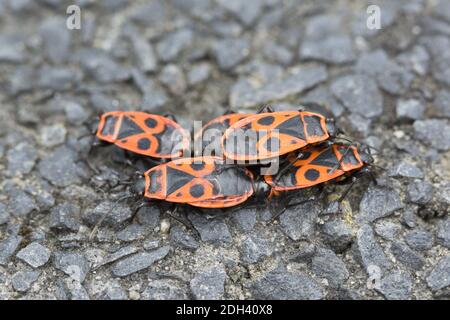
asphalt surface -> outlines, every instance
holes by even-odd
[[[68,1],[50,0],[1,0],[0,11],[0,299],[406,299],[444,299],[450,297],[450,150],[450,2],[445,0],[427,1],[315,1],[235,0],[75,1],[81,8],[81,30],[66,29]],[[175,114],[180,124],[190,129],[193,120],[207,121],[229,109],[251,113],[267,102],[277,110],[295,110],[300,104],[318,103],[351,138],[368,143],[379,149],[375,163],[387,170],[376,169],[377,185],[366,179],[358,182],[338,211],[335,202],[346,186],[331,184],[326,187],[326,199],[291,207],[273,223],[268,209],[245,207],[232,211],[198,212],[189,208],[182,213],[196,230],[189,229],[165,213],[168,208],[152,205],[131,216],[138,198],[114,203],[128,191],[121,181],[132,179],[135,169],[127,163],[125,155],[114,147],[91,149],[90,123],[101,112],[120,109]],[[381,8],[381,29],[368,29],[366,6],[376,3]],[[88,238],[94,225],[105,212],[109,213],[92,240]],[[145,169],[145,163],[137,160],[137,165]]]

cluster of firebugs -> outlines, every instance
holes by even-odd
[[[200,132],[195,133],[194,139],[205,139],[208,144],[217,146],[215,154],[191,157],[190,146],[190,136],[179,124],[170,118],[159,115],[132,111],[115,111],[101,114],[95,136],[102,142],[111,143],[130,152],[160,160],[160,164],[153,167],[143,174],[142,193],[145,198],[185,204],[202,208],[225,208],[239,205],[256,194],[263,192],[268,194],[268,198],[286,191],[308,188],[330,181],[338,181],[365,171],[373,162],[369,149],[350,143],[338,143],[340,132],[336,127],[334,121],[319,113],[301,110],[275,112],[269,107],[265,112],[261,111],[255,114],[229,113],[214,119],[205,125]],[[274,159],[279,162],[277,172],[269,174],[255,173],[255,163],[258,168]],[[221,133],[212,137],[206,133],[210,130]]]

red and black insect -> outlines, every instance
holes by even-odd
[[[325,144],[307,147],[301,150],[301,157],[293,155],[288,156],[288,167],[279,171],[278,175],[270,176],[264,176],[265,182],[271,186],[273,192],[285,191],[312,187],[331,180],[336,181],[342,180],[357,172],[365,172],[374,161],[369,150],[358,150],[354,145],[335,144],[329,145]]]
[[[101,114],[97,130],[96,136],[100,141],[112,143],[123,149],[139,154],[157,158],[177,158],[183,155],[184,150],[188,150],[190,141],[189,136],[185,130],[178,124],[169,118],[158,115],[150,114],[144,112],[124,111],[113,111]]]
[[[207,208],[224,208],[237,205],[245,201],[254,193],[255,189],[253,179],[253,174],[247,169],[232,165],[227,165],[223,159],[218,157],[196,157],[177,159],[154,167],[144,173],[145,181],[145,186],[141,181],[135,189],[143,194],[145,198],[162,200],[177,203],[183,203],[198,207]]]
[[[194,137],[194,141],[201,141],[201,147],[202,155],[207,155],[222,156],[221,139],[226,129],[233,125],[240,120],[252,114],[230,113],[218,117],[210,121],[202,127],[201,131],[197,132]]]
[[[308,145],[320,143],[332,138],[338,133],[333,119],[329,119],[318,113],[303,111],[284,111],[282,112],[276,112],[262,113],[249,116],[241,120],[230,126],[225,132],[222,138],[222,144],[224,155],[227,158],[238,161],[252,161],[270,159],[298,150]]]

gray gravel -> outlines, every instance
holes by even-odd
[[[424,113],[426,109],[426,107],[418,100],[413,99],[410,99],[406,100],[400,100],[397,102],[396,109],[397,117],[400,119],[405,118],[403,119],[408,119],[417,120],[423,118]]]
[[[357,219],[363,222],[372,222],[380,218],[385,217],[391,215],[395,211],[403,207],[399,194],[394,190],[375,188],[371,188],[366,191],[363,197],[360,204],[360,214]]]
[[[392,243],[390,250],[397,260],[404,265],[409,268],[417,271],[421,270],[424,264],[424,259],[417,253],[411,249],[405,244],[401,243]]]
[[[376,117],[381,115],[383,111],[383,97],[380,92],[375,81],[367,75],[348,75],[337,79],[333,82],[330,88],[332,92],[335,96],[350,112],[359,114],[365,117],[370,118]]]
[[[13,287],[16,291],[20,292],[24,292],[28,291],[33,283],[38,279],[40,275],[40,271],[19,271],[12,276],[11,281]]]
[[[38,157],[36,149],[33,146],[26,142],[22,142],[12,148],[8,150],[7,157],[8,164],[7,169],[7,174],[14,175],[18,173],[23,174],[28,174],[33,168]]]
[[[49,259],[51,254],[49,249],[36,242],[33,242],[26,247],[19,251],[16,256],[34,268],[42,267]]]
[[[241,253],[241,260],[245,263],[255,263],[261,260],[265,257],[271,256],[273,250],[269,239],[261,235],[255,234],[251,234],[246,236],[242,239],[242,244],[240,249]]]
[[[280,226],[283,231],[287,236],[293,240],[307,239],[313,235],[316,227],[316,220],[319,213],[319,209],[316,203],[310,202],[305,203],[296,207],[288,208],[284,214],[280,218]]]
[[[411,183],[410,183],[407,188],[407,192],[408,200],[413,203],[420,204],[425,204],[432,200],[433,192],[433,185],[430,183],[426,181],[415,181]]]
[[[20,236],[10,236],[0,242],[0,265],[6,265],[9,261],[11,257],[17,249],[23,238]]]
[[[353,247],[357,258],[365,269],[366,270],[371,266],[376,266],[382,269],[389,269],[392,264],[384,252],[378,241],[375,237],[374,233],[372,229],[369,225],[365,224],[357,231],[356,240]]]
[[[423,251],[428,250],[432,248],[434,243],[433,235],[430,232],[416,229],[417,230],[412,230],[408,232],[405,236],[405,239],[407,243],[411,248],[419,251]]]
[[[56,252],[54,259],[54,265],[56,269],[60,270],[72,278],[76,281],[82,283],[87,275],[90,269],[89,263],[85,256],[79,253],[63,252]]]
[[[252,230],[255,226],[257,222],[257,213],[255,209],[243,208],[243,209],[238,211],[232,216],[232,220],[237,227],[244,232]]]
[[[433,290],[437,290],[442,289],[450,285],[450,256],[446,256],[441,259],[430,273],[426,279],[428,286]]]
[[[333,251],[326,249],[319,249],[316,253],[312,260],[311,264],[311,268],[313,272],[317,277],[324,278],[327,280],[330,286],[335,288],[343,285],[349,276],[349,272],[341,258],[338,257]]]
[[[448,217],[444,220],[439,222],[437,228],[437,232],[436,236],[437,238],[437,242],[443,246],[450,248],[450,220]]]
[[[171,228],[170,232],[170,236],[173,243],[179,247],[186,249],[189,249],[195,251],[199,246],[199,244],[197,240],[190,234],[179,227],[175,226]]]
[[[199,233],[202,241],[212,243],[217,245],[222,244],[231,243],[232,239],[228,226],[222,218],[217,218],[209,219],[199,214],[190,214],[189,218],[192,223],[194,227]]]
[[[391,273],[390,273],[381,279],[377,289],[386,299],[391,300],[405,300],[411,298],[412,289],[413,285],[411,276],[407,273],[402,271],[396,271]]]
[[[49,224],[50,228],[60,231],[70,231],[77,232],[79,229],[81,224],[80,217],[80,208],[72,203],[66,202],[53,207],[50,213]]]
[[[226,277],[225,269],[221,266],[213,266],[208,268],[198,271],[194,276],[190,282],[190,288],[194,298],[199,300],[210,299],[215,300],[224,298],[224,284]]]
[[[389,175],[393,177],[397,177],[416,178],[423,178],[424,176],[423,172],[416,166],[406,161],[401,161],[401,162],[392,167],[389,172]]]
[[[126,258],[118,262],[112,267],[111,272],[116,276],[123,277],[131,274],[145,269],[149,267],[158,260],[162,259],[169,253],[170,247],[166,246],[150,252],[141,252]]]
[[[340,220],[334,220],[328,221],[323,225],[322,233],[323,231],[323,236],[325,240],[330,247],[337,252],[343,252],[349,247],[353,240],[353,234],[351,229],[344,221]]]
[[[315,300],[322,299],[324,296],[324,290],[318,283],[307,274],[300,272],[292,273],[294,272],[288,272],[284,267],[278,267],[278,268],[266,274],[261,278],[252,283],[251,288],[253,295],[256,299],[263,299],[286,300],[300,299]]]
[[[150,282],[146,289],[144,291],[142,295],[142,299],[149,300],[181,300],[188,299],[188,294],[187,296],[186,290],[170,281],[164,280],[155,280]]]
[[[366,2],[344,0],[333,6],[320,2],[256,0],[157,0],[149,1],[77,1],[82,11],[82,30],[67,30],[65,1],[45,1],[45,7],[30,1],[3,1],[0,10],[0,168],[0,299],[409,299],[448,299],[450,290],[450,174],[450,3],[446,1],[376,1],[382,12],[382,30],[369,30],[366,26]],[[231,108],[234,112],[253,112],[266,102],[278,110],[297,110],[300,104],[316,103],[315,109],[335,118],[338,126],[350,137],[373,145],[376,164],[387,170],[374,169],[378,184],[361,177],[340,207],[335,201],[346,187],[333,183],[325,186],[325,198],[289,208],[276,220],[271,222],[272,212],[260,201],[261,208],[244,207],[233,210],[202,210],[183,208],[174,213],[186,226],[167,215],[175,209],[155,201],[133,214],[142,197],[115,202],[128,194],[126,183],[136,178],[135,172],[147,169],[151,165],[111,147],[91,149],[91,126],[99,113],[120,109],[174,114],[180,124],[189,129],[193,120],[207,121]],[[90,234],[101,218],[105,217],[95,234]]]
[[[7,209],[11,215],[19,217],[22,216],[26,216],[32,212],[33,210],[37,209],[37,205],[35,199],[29,194],[16,187],[12,189],[7,191],[9,196],[9,201]]]

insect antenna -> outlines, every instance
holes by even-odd
[[[368,166],[370,166],[374,167],[378,169],[380,169],[384,171],[387,171],[387,169],[383,167],[372,163],[373,164],[368,164]]]
[[[257,110],[256,114],[261,114],[259,113],[267,112],[271,113],[274,112],[274,111],[271,105],[269,104],[265,104],[263,105]]]
[[[341,168],[342,163],[344,160],[344,159],[347,155],[351,148],[351,146],[354,144],[349,144],[351,145],[348,145],[344,153],[344,154],[341,155],[341,157],[338,162],[332,169],[330,172],[330,173],[334,173],[334,171],[338,169],[340,166]]]
[[[129,180],[119,180],[119,185],[131,185],[135,183],[135,181]]]
[[[381,153],[381,150],[371,145],[366,143],[359,140],[353,139],[353,140],[348,137],[344,136],[340,136],[335,139],[340,139],[348,142],[354,144],[352,143],[356,143],[355,142],[361,145],[366,146],[371,149],[375,150],[377,153]]]
[[[295,162],[298,160],[301,160],[305,155],[304,153],[300,152],[299,152],[297,156],[293,160],[288,162],[284,167],[280,169],[275,178],[275,182],[278,182],[285,173],[289,171],[288,170],[295,166]]]
[[[93,237],[96,233],[98,230],[98,229],[108,214],[109,213],[111,212],[117,207],[118,203],[119,203],[130,198],[132,198],[136,195],[131,194],[133,195],[129,195],[123,196],[116,200],[113,205],[111,209],[111,210],[106,211],[100,218],[95,225],[93,229],[89,235],[89,241],[92,241]]]

